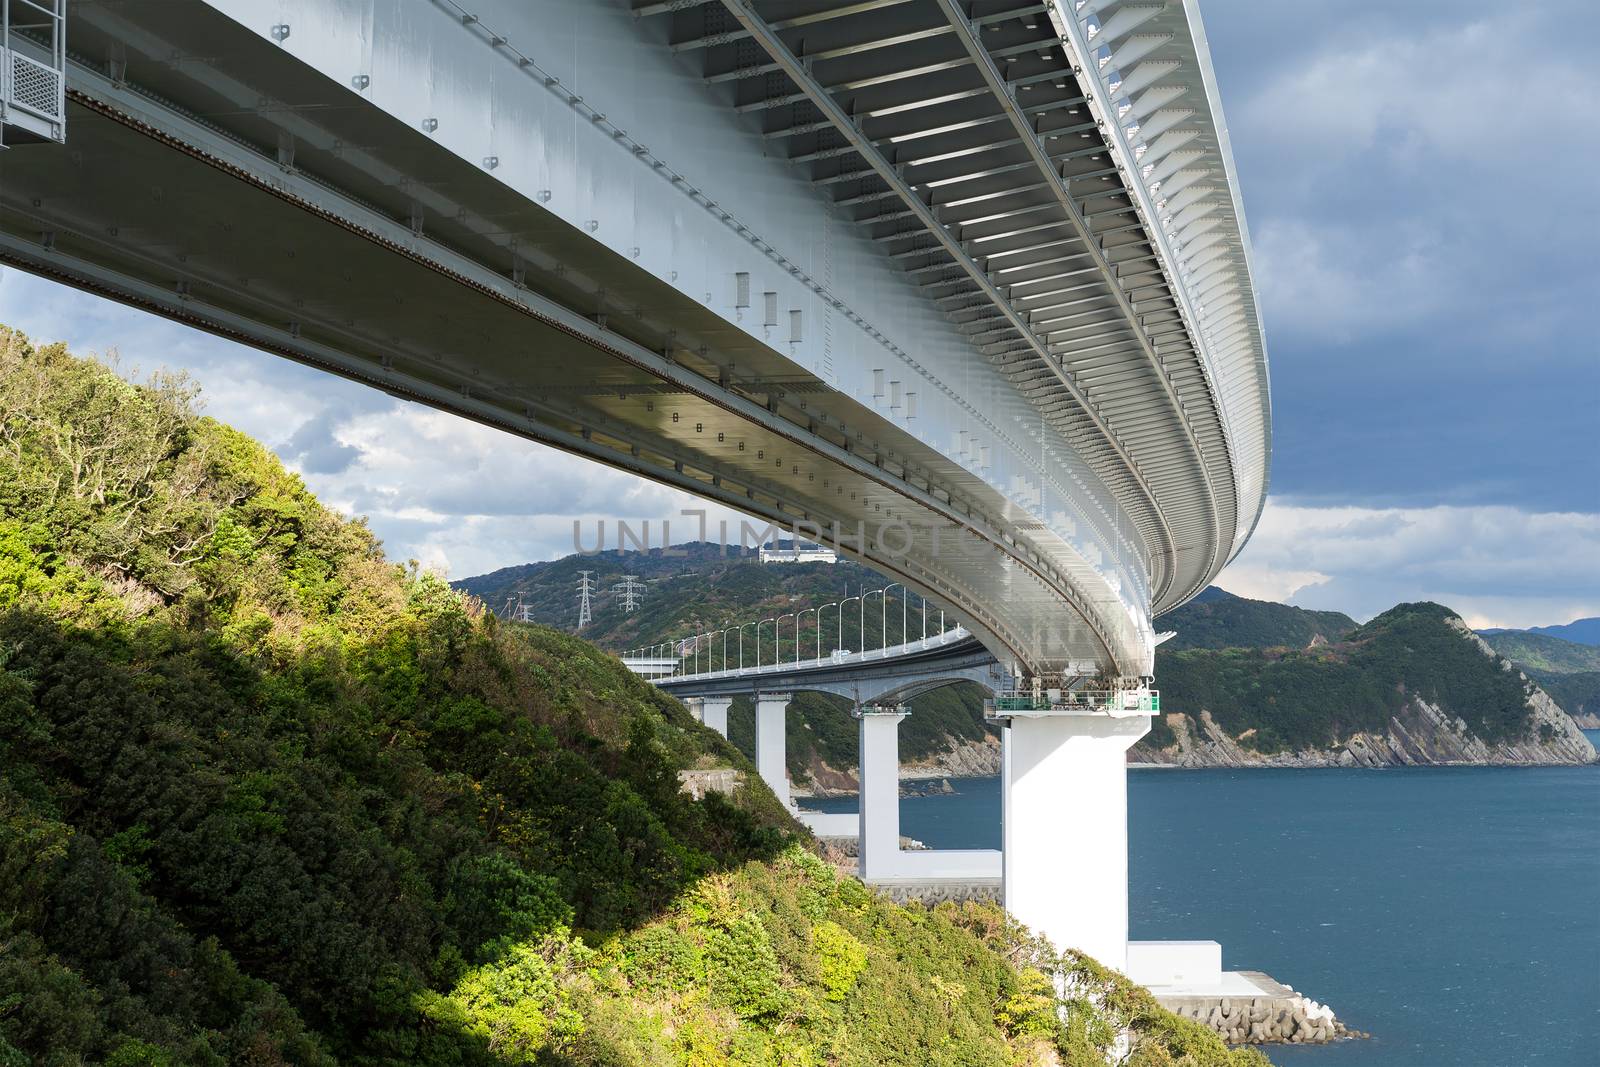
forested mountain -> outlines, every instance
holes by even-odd
[[[1073,999],[1058,1001],[1051,954],[992,907],[897,908],[829,868],[735,749],[591,645],[541,626],[504,625],[437,580],[389,564],[365,526],[326,511],[257,443],[192,411],[189,386],[166,376],[133,386],[101,366],[0,330],[0,1065],[477,1064],[611,1065],[1100,1063],[1128,1025],[1136,1064],[1264,1064],[1256,1052],[1229,1052],[1210,1031],[1162,1012],[1147,994],[1075,955],[1064,962]],[[685,793],[679,776],[721,767],[743,774],[731,795]]]
[[[1156,674],[1164,713],[1140,747],[1148,758],[1159,756],[1192,765],[1248,762],[1269,756],[1293,765],[1480,762],[1563,763],[1591,761],[1595,752],[1569,717],[1511,663],[1493,651],[1449,609],[1433,603],[1400,604],[1334,642],[1301,649],[1194,649],[1158,656]]]
[[[1161,654],[1199,648],[1305,648],[1315,640],[1336,641],[1357,627],[1354,620],[1340,612],[1314,611],[1283,604],[1240,597],[1216,587],[1209,587],[1189,602],[1157,618],[1157,630],[1175,631],[1176,635],[1160,646]]]
[[[1479,632],[1484,635],[1497,634],[1523,634],[1552,637],[1571,642],[1591,646],[1600,646],[1600,617],[1589,617],[1575,620],[1565,624],[1538,626],[1522,630],[1495,628],[1485,629]]]
[[[1600,648],[1533,631],[1481,631],[1481,636],[1491,647],[1514,663],[1533,679],[1564,709],[1585,725],[1600,726]]]
[[[1600,647],[1577,643],[1559,638],[1525,631],[1499,631],[1480,635],[1491,648],[1524,669],[1555,674],[1600,671]]]
[[[1266,759],[1310,765],[1359,759],[1345,750],[1353,737],[1363,760],[1382,762],[1537,762],[1577,760],[1585,744],[1557,709],[1541,709],[1546,693],[1525,694],[1520,676],[1504,673],[1454,614],[1438,605],[1402,605],[1362,626],[1346,615],[1239,597],[1214,587],[1157,620],[1157,627],[1177,634],[1158,648],[1156,672],[1165,710],[1179,719],[1158,718],[1136,759],[1204,765]],[[495,604],[520,599],[552,622],[573,623],[578,569],[596,570],[604,593],[588,634],[615,650],[736,622],[794,612],[888,580],[855,564],[766,565],[711,545],[688,545],[680,556],[610,552],[509,569],[457,584]],[[978,688],[964,685],[918,697],[901,729],[902,762],[932,761],[970,773],[997,773],[999,755]],[[852,788],[857,743],[847,701],[819,694],[799,694],[788,722],[788,761],[793,780],[821,788]],[[1581,715],[1600,705],[1600,666],[1579,674],[1572,669],[1600,663],[1597,650],[1539,635],[1507,633],[1487,636],[1566,710]],[[1411,724],[1422,739],[1399,740],[1394,723],[1417,711],[1411,695],[1442,685],[1444,697],[1423,696],[1439,716],[1466,722],[1466,736],[1447,740],[1437,722]],[[643,610],[626,615],[608,591],[622,573],[641,574],[648,587]],[[753,749],[752,711],[743,700],[732,709],[729,737],[747,754]],[[879,641],[877,613],[867,613],[868,648]],[[915,598],[907,615],[911,637],[920,633]],[[900,619],[891,605],[889,639],[899,639]],[[857,623],[845,622],[845,647],[856,644]],[[793,654],[792,631],[784,630],[784,655]],[[771,625],[766,626],[763,656],[771,656]],[[746,655],[753,658],[752,631],[746,630]],[[802,637],[808,650],[816,639],[809,627]],[[823,630],[831,648],[836,625]]]
[[[618,652],[741,623],[790,615],[888,586],[891,579],[856,563],[761,564],[755,554],[706,543],[691,543],[664,551],[574,554],[555,561],[517,566],[453,583],[497,610],[522,604],[534,620],[575,631],[579,572],[592,571],[597,589],[592,624],[581,631],[583,637]],[[798,693],[787,721],[787,760],[796,783],[852,787],[858,739],[848,700],[819,693]],[[983,718],[983,694],[976,686],[959,685],[915,698],[900,733],[901,757],[908,762],[925,760],[998,734]],[[886,606],[874,596],[864,611],[854,602],[843,616],[832,610],[821,623],[821,647],[877,648],[886,629],[890,644],[925,633],[921,600],[895,589]],[[761,661],[794,656],[794,622],[788,619],[779,630],[776,649],[772,623],[761,627]],[[731,711],[730,736],[747,754],[753,751],[753,706],[741,698]],[[645,588],[640,609],[625,613],[613,589],[624,574],[638,575]],[[816,656],[818,614],[808,612],[801,635],[802,655]],[[742,635],[744,658],[753,664],[757,652],[755,627],[747,625]],[[739,661],[741,635],[728,633],[729,662]],[[941,619],[936,608],[929,611],[926,632],[936,633]],[[722,638],[701,654],[721,663]]]

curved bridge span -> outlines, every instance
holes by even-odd
[[[1247,541],[1265,499],[1270,451],[1268,372],[1243,210],[1203,27],[1195,0],[170,0],[133,3],[36,0],[47,18],[0,33],[0,261],[718,501],[834,546],[938,604],[1009,674],[1046,693],[1089,674],[1135,688],[1153,672],[1154,617],[1199,592]],[[1104,877],[1058,870],[1060,782],[1106,790],[1105,807],[1121,808],[1114,767],[1131,727],[1048,706],[1008,727],[1007,905],[1040,930],[1118,964],[1126,927],[1125,838],[1113,827],[1076,847]]]
[[[1245,541],[1264,499],[1269,421],[1264,351],[1231,155],[1193,3],[783,0],[629,4],[588,0],[167,0],[65,7],[63,144],[24,144],[0,157],[0,259],[714,499],[833,544],[944,605],[1015,674],[1056,675],[1088,661],[1110,677],[1150,674],[1154,615],[1200,591]],[[8,51],[48,62],[51,52],[14,34]]]

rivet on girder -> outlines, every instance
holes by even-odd
[[[281,42],[287,39],[290,35],[291,29],[289,24],[285,23],[272,25],[270,32],[270,36],[276,41]]]
[[[369,75],[365,74],[358,74],[352,77],[351,82],[352,87],[359,91],[367,89],[370,85],[371,80]]]

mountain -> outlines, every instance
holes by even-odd
[[[1357,627],[1355,621],[1341,612],[1313,611],[1279,603],[1243,598],[1216,587],[1209,587],[1187,603],[1156,618],[1156,628],[1162,631],[1175,631],[1176,636],[1159,646],[1162,654],[1200,648],[1260,648],[1277,647],[1304,648],[1315,640],[1336,641]]]
[[[1479,633],[1489,645],[1524,671],[1582,726],[1600,729],[1600,648],[1537,632],[1497,630]]]
[[[1594,761],[1596,752],[1573,721],[1547,695],[1445,607],[1430,603],[1400,604],[1331,643],[1303,649],[1193,649],[1159,657],[1155,674],[1164,712],[1137,750],[1140,758],[1189,766],[1265,764],[1299,766],[1472,763],[1578,763]]]
[[[580,632],[586,639],[616,652],[719,628],[731,622],[750,622],[832,602],[866,589],[886,587],[891,580],[854,562],[761,564],[755,554],[703,541],[661,550],[575,554],[553,561],[520,565],[454,582],[455,588],[478,598],[494,611],[522,605],[530,620],[576,632],[580,574],[588,570],[594,583],[591,623]],[[614,587],[628,574],[637,576],[644,586],[638,609],[627,613]],[[868,638],[876,645],[879,618],[867,619]],[[771,656],[772,626],[764,630],[764,655]],[[858,641],[856,619],[847,619],[847,636]],[[891,640],[899,640],[899,607],[892,621]],[[754,657],[754,633],[746,630],[747,654]],[[785,647],[792,656],[792,633],[784,633]],[[828,637],[835,634],[835,616],[829,615]]]
[[[1516,630],[1501,628],[1490,628],[1478,631],[1483,635],[1514,633],[1548,636],[1579,644],[1590,646],[1600,646],[1600,617],[1590,617],[1575,620],[1570,623],[1529,628],[1524,630]]]
[[[1213,587],[1157,620],[1158,628],[1177,632],[1157,650],[1156,679],[1166,711],[1133,756],[1153,763],[1321,765],[1340,762],[1574,762],[1590,758],[1587,742],[1561,708],[1591,720],[1600,674],[1570,673],[1600,660],[1600,651],[1539,635],[1491,635],[1537,686],[1496,666],[1495,652],[1474,637],[1451,611],[1437,605],[1401,605],[1362,627],[1345,615],[1244,598]],[[887,579],[855,564],[760,564],[753,555],[731,555],[718,545],[682,545],[678,555],[609,552],[511,568],[456,584],[496,605],[520,600],[537,617],[572,625],[579,569],[596,571],[601,592],[587,636],[617,651],[747,619],[768,618],[839,599],[841,590],[880,587]],[[901,730],[902,777],[996,774],[1001,764],[997,730],[983,718],[983,693],[971,685],[918,696]],[[799,792],[854,791],[857,734],[847,700],[821,694],[799,693],[788,720],[788,763]],[[647,588],[642,609],[629,615],[609,591],[623,573],[640,574]],[[739,700],[730,711],[730,738],[747,756],[753,752],[753,708]],[[879,619],[867,614],[868,648],[878,641]],[[915,637],[921,619],[913,606],[907,626]],[[845,620],[847,646],[857,637],[855,624]],[[782,654],[793,654],[793,637],[785,631]],[[890,640],[898,639],[899,618],[890,618]],[[752,630],[746,630],[746,655],[753,658]],[[762,656],[771,656],[769,625]]]
[[[593,645],[543,626],[505,624],[435,578],[390,564],[365,525],[327,511],[257,442],[193,412],[194,390],[170,376],[130,385],[103,367],[0,329],[0,1064],[449,1065],[1099,1063],[1129,1034],[1137,1062],[1264,1066],[1260,1053],[1229,1051],[1210,1030],[1161,1010],[1147,993],[1075,953],[1059,959],[991,904],[902,909],[829,866],[736,749]]]
[[[1480,633],[1486,643],[1497,652],[1524,669],[1555,674],[1564,674],[1589,671],[1600,671],[1600,648],[1532,631],[1495,631]]]
[[[891,579],[853,562],[762,564],[756,555],[708,543],[689,543],[664,551],[575,554],[554,561],[516,566],[455,582],[455,587],[497,609],[521,605],[533,620],[574,632],[581,571],[590,571],[595,584],[592,621],[581,636],[617,653],[735,624],[797,613],[888,585]],[[963,684],[913,698],[900,734],[901,756],[909,775],[965,775],[999,773],[998,731],[983,719],[984,694],[975,686]],[[800,793],[856,789],[856,727],[848,699],[817,693],[799,693],[788,718],[787,764]],[[903,605],[894,593],[887,611],[876,599],[864,613],[826,616],[821,639],[829,649],[837,644],[841,621],[847,648],[861,646],[863,618],[866,648],[878,647],[886,619],[890,643],[923,634],[922,604],[913,596]],[[741,698],[730,711],[730,737],[748,755],[753,755],[753,706]],[[762,627],[761,660],[795,655],[792,622],[785,622],[774,650],[772,624]],[[638,610],[626,613],[614,588],[625,574],[637,575],[645,588]],[[808,614],[802,641],[804,655],[816,654],[815,615]],[[755,628],[747,625],[742,635],[746,661],[755,662]],[[729,633],[729,660],[738,662],[740,635]],[[937,632],[940,619],[937,609],[929,610],[927,632]]]

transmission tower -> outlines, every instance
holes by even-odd
[[[578,596],[579,606],[577,628],[581,630],[589,625],[592,617],[591,606],[591,597],[595,590],[595,584],[592,576],[594,572],[588,570],[580,571],[580,576]]]
[[[623,575],[621,581],[611,590],[618,595],[624,613],[631,613],[639,608],[646,587],[639,579],[639,575]]]
[[[517,605],[512,617],[516,621],[526,623],[530,623],[534,621],[534,615],[532,605],[525,602],[519,594],[517,601]]]

